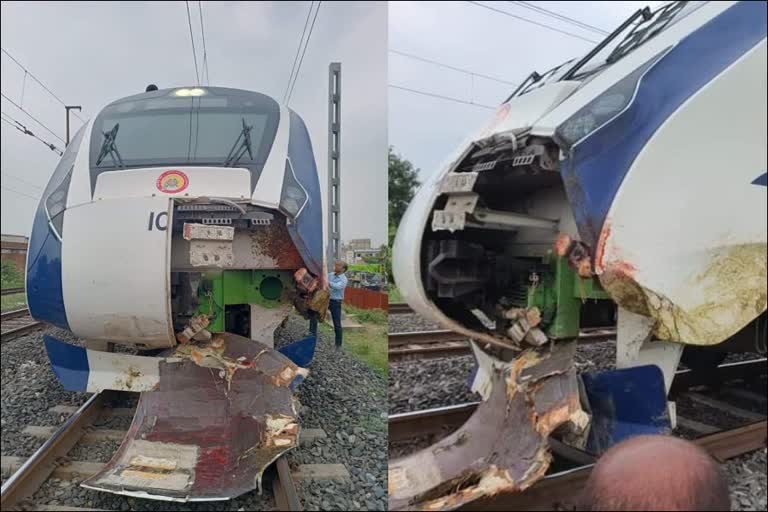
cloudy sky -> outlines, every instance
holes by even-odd
[[[542,72],[569,59],[585,54],[595,44],[578,38],[598,40],[604,37],[597,33],[535,12],[517,2],[480,2],[512,14],[571,33],[577,37],[566,35],[466,2],[391,2],[389,6],[389,83],[473,103],[495,107],[514,90],[515,86],[443,68],[393,53],[403,52],[516,84],[533,71]],[[389,144],[421,170],[422,178],[436,172],[447,156],[473,131],[486,123],[494,111],[475,105],[467,105],[389,87]],[[610,32],[637,9],[648,5],[654,9],[665,2],[599,2],[556,1],[552,2],[528,2]]]
[[[1,45],[65,103],[83,105],[83,119],[94,116],[102,106],[116,99],[143,91],[148,82],[164,87],[195,84],[195,74],[185,2],[61,2],[39,3],[3,2],[1,10]],[[342,62],[342,238],[372,238],[375,244],[386,242],[387,136],[386,124],[387,6],[384,2],[323,2],[321,6],[290,104],[303,117],[308,126],[320,172],[321,188],[326,193],[328,64],[333,60]],[[202,2],[211,85],[257,90],[282,100],[310,2]],[[38,198],[59,157],[32,138],[2,122],[2,233],[28,234]],[[64,138],[64,107],[28,77],[24,86],[24,73],[6,54],[2,54],[2,93]],[[20,121],[40,137],[63,148],[63,143],[22,113],[8,99],[2,99],[2,111]],[[196,47],[202,60],[198,2],[189,2]],[[75,130],[81,124],[73,117]]]

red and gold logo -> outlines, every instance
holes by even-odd
[[[169,170],[162,173],[157,179],[156,184],[157,189],[165,193],[177,193],[186,189],[189,183],[188,177],[184,172],[177,170]]]

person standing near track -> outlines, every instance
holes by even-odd
[[[348,280],[345,274],[348,268],[347,263],[338,259],[334,264],[334,270],[328,279],[328,286],[330,290],[330,295],[329,310],[331,314],[334,327],[335,337],[335,345],[336,349],[340,349],[342,345],[342,323],[341,319],[344,290],[348,284]],[[310,333],[316,337],[317,332],[317,316],[314,314],[310,321]]]

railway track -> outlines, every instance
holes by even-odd
[[[768,434],[764,395],[741,390],[734,382],[743,382],[766,375],[766,358],[720,365],[715,373],[716,379],[723,387],[717,386],[720,392],[727,394],[733,390],[743,397],[750,396],[757,402],[760,413],[714,399],[702,394],[699,378],[689,370],[678,371],[670,393],[671,397],[698,396],[711,407],[722,410],[724,414],[741,417],[744,423],[734,428],[721,428],[690,420],[678,412],[678,425],[698,429],[699,435],[693,441],[707,451],[717,460],[721,462],[765,447]],[[551,447],[556,459],[566,460],[567,469],[549,474],[524,492],[512,494],[500,494],[471,504],[471,510],[565,510],[564,504],[572,503],[589,476],[594,464],[594,458],[589,454],[562,444],[556,440],[551,440]],[[388,419],[390,444],[411,443],[409,451],[433,443],[457,429],[472,415],[479,402],[392,415]]]
[[[425,331],[392,333],[388,334],[388,354],[390,362],[396,362],[468,355],[472,352],[466,336],[449,330],[435,330],[433,331]],[[616,332],[615,328],[591,328],[582,330],[578,339],[580,343],[591,343],[615,339]]]
[[[122,394],[111,390],[92,395],[81,407],[60,406],[50,409],[51,414],[70,414],[61,427],[29,426],[23,431],[26,435],[46,439],[40,447],[30,458],[2,456],[3,477],[10,475],[2,485],[1,510],[54,510],[44,503],[34,503],[33,496],[49,478],[78,482],[101,470],[104,464],[98,462],[74,461],[67,456],[79,443],[84,445],[107,441],[120,441],[127,432],[120,430],[111,430],[93,426],[97,419],[104,416],[133,416],[135,408],[115,408],[110,405]],[[302,505],[295,487],[295,479],[350,478],[341,464],[318,464],[300,465],[292,471],[285,456],[277,459],[275,475],[272,485],[277,510],[302,510]],[[305,443],[317,438],[327,437],[321,429],[302,429],[299,442]],[[67,510],[69,506],[57,506],[61,510]]]
[[[1,329],[0,334],[0,339],[2,343],[12,340],[32,331],[39,329],[43,326],[42,322],[34,320],[31,316],[27,307],[2,313],[0,320]]]
[[[15,288],[10,288],[2,289],[0,295],[5,296],[24,292],[26,288],[22,287],[19,287]]]
[[[412,308],[406,303],[392,303],[388,305],[388,314],[408,314],[413,313]]]

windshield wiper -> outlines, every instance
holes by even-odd
[[[108,132],[103,132],[104,140],[101,146],[99,156],[96,161],[96,167],[105,159],[107,155],[111,156],[113,162],[120,167],[124,167],[123,161],[115,144],[115,140],[119,129],[119,123],[116,123],[114,127]]]
[[[590,51],[559,79],[565,81],[571,80],[580,69],[595,56],[629,27],[637,18],[642,17],[644,21],[639,23],[641,24],[652,18],[653,14],[648,6],[639,9],[626,20],[616,29]],[[606,60],[609,64],[610,54]],[[614,50],[611,55],[613,55]]]
[[[224,166],[232,166],[236,165],[245,153],[246,150],[251,160],[253,160],[252,147],[250,133],[253,127],[246,124],[245,119],[241,118],[243,127],[238,136],[224,163]]]

